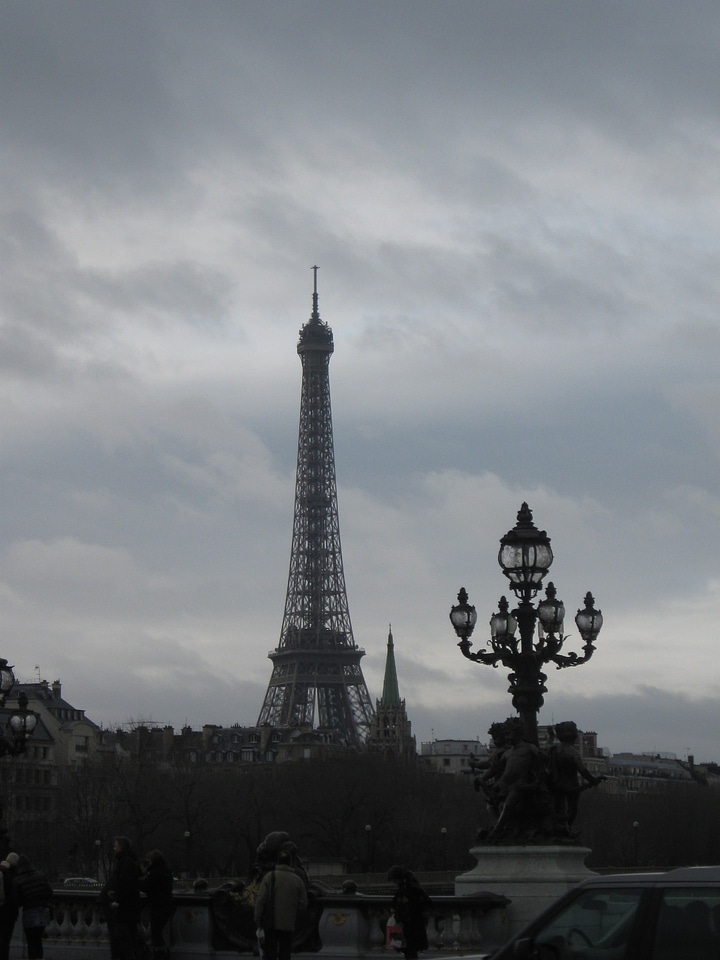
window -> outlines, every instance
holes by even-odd
[[[690,889],[664,890],[660,907],[653,951],[651,955],[652,960],[709,960],[720,956],[720,889]]]
[[[550,920],[534,938],[535,948],[540,948],[538,956],[551,956],[560,960],[581,960],[586,957],[595,960],[633,960],[628,947],[642,893],[642,889],[605,889],[591,888],[584,891],[559,914]]]

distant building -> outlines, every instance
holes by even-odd
[[[38,682],[18,683],[13,689],[13,695],[24,692],[28,698],[28,707],[38,713],[42,724],[52,739],[54,746],[54,759],[57,765],[66,766],[84,761],[94,752],[98,743],[99,726],[85,716],[85,711],[74,706],[62,696],[62,686],[60,680],[50,682],[43,680]],[[29,748],[37,746],[37,730],[29,743]],[[29,749],[29,755],[34,754],[33,750]]]
[[[672,784],[695,786],[699,784],[716,787],[720,787],[720,778],[706,765],[695,765],[693,756],[682,762],[674,754],[668,753],[617,753],[607,759],[607,770],[608,780],[604,787],[618,793],[640,793],[657,792]]]
[[[5,706],[0,712],[0,721],[4,726],[14,706],[14,699],[24,692],[28,698],[28,708],[38,714],[39,718],[31,738],[27,741],[24,753],[0,761],[0,804],[4,826],[12,839],[21,839],[26,853],[33,859],[42,862],[42,855],[54,840],[59,816],[59,786],[62,770],[85,760],[97,750],[100,728],[85,716],[84,710],[75,707],[62,696],[62,687],[59,679],[50,683],[43,681],[28,683],[16,683]]]
[[[261,764],[323,759],[348,754],[349,749],[333,731],[314,729],[308,724],[301,727],[242,726],[234,725],[227,727],[207,723],[200,731],[184,726],[177,734],[171,726],[160,727],[140,724],[129,730],[102,731],[102,748],[143,762],[170,765],[248,766]]]
[[[489,758],[493,747],[476,740],[435,740],[421,744],[421,759],[424,764],[444,773],[471,774],[470,760],[471,756],[482,762]],[[596,776],[607,773],[607,751],[597,746],[597,734],[593,732],[580,732],[575,745],[588,769]],[[551,725],[541,725],[538,730],[540,748],[546,749],[550,746],[554,738]]]
[[[453,774],[471,774],[470,761],[471,757],[481,761],[487,760],[490,753],[487,745],[475,740],[435,740],[421,744],[421,762],[428,767],[442,773]]]
[[[369,751],[380,752],[407,759],[415,759],[417,755],[416,738],[412,735],[411,724],[407,716],[405,700],[400,697],[394,650],[393,637],[391,627],[388,634],[385,670],[382,697],[377,701],[375,715],[371,720],[366,746]]]

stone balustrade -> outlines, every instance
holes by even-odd
[[[480,893],[468,896],[434,896],[428,924],[429,945],[431,952],[459,956],[471,953],[488,952],[504,941],[508,934],[505,918],[506,898]],[[322,909],[319,922],[321,948],[317,956],[321,958],[369,957],[395,954],[385,950],[385,925],[390,912],[390,897],[356,894],[323,895],[318,898]],[[110,955],[107,928],[94,891],[56,891],[53,901],[52,919],[46,930],[45,951],[46,960],[108,960]],[[213,922],[208,893],[177,893],[175,913],[171,925],[172,960],[196,960],[200,957],[237,957],[238,949],[219,950],[213,947]],[[27,956],[19,921],[10,947],[12,960]]]

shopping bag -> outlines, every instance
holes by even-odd
[[[385,942],[386,948],[391,949],[400,950],[403,946],[403,930],[402,923],[398,922],[392,914],[387,921],[386,930],[386,938]]]

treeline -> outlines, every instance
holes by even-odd
[[[479,827],[489,828],[491,820],[470,778],[436,773],[420,765],[372,755],[356,755],[342,759],[241,767],[194,764],[182,767],[143,762],[126,756],[89,762],[67,771],[59,788],[59,816],[51,821],[8,824],[13,845],[54,876],[104,876],[114,835],[127,835],[140,855],[156,847],[163,851],[176,874],[247,877],[258,844],[272,830],[286,830],[296,842],[303,859],[344,861],[352,872],[385,872],[393,863],[403,863],[416,870],[465,872],[477,862],[469,853]],[[616,796],[599,789],[583,793],[578,821],[582,842],[593,850],[587,865],[596,869],[720,863],[720,792],[699,785],[665,785],[655,793]]]
[[[663,782],[651,791],[617,795],[610,794],[601,789],[587,791],[582,795],[578,823],[583,842],[594,851],[586,863],[594,869],[670,868],[679,866],[720,864],[720,789],[693,783],[673,783]]]

